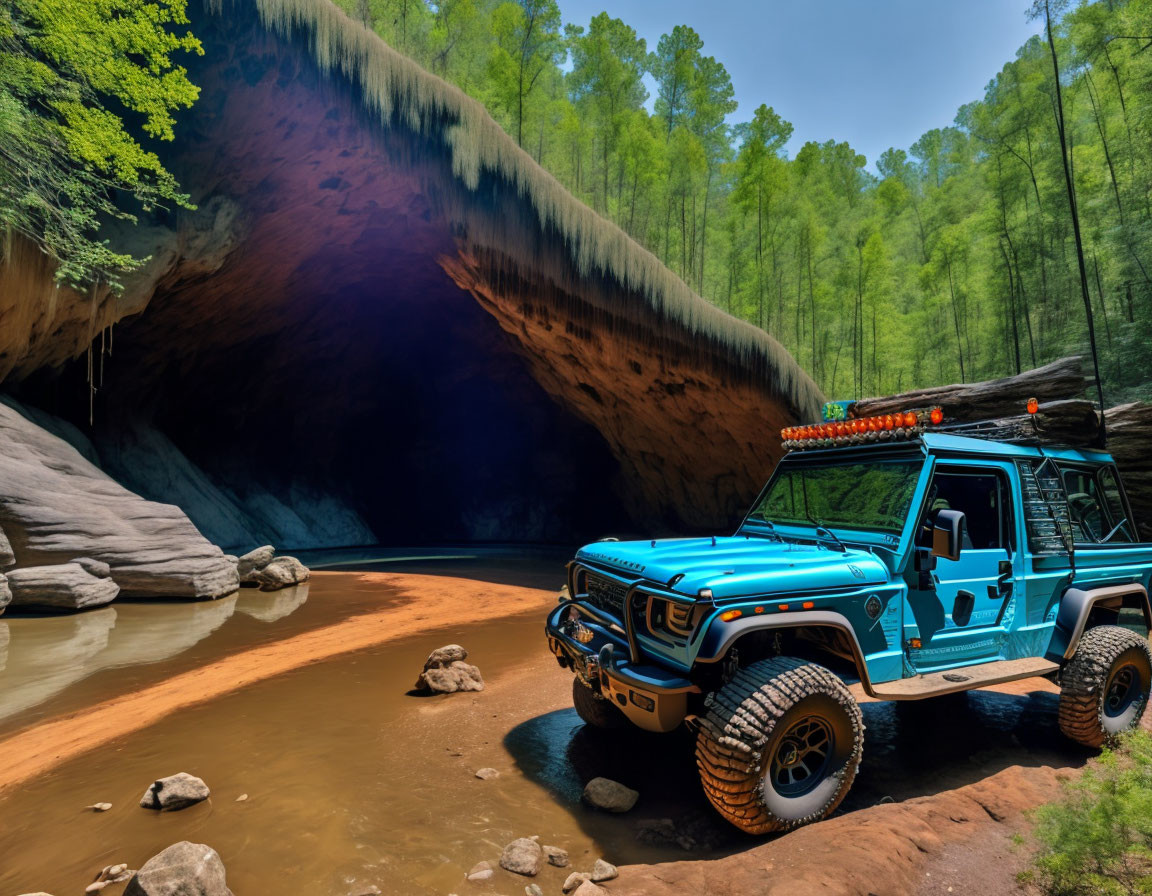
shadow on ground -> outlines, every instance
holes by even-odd
[[[696,776],[693,735],[684,729],[662,736],[633,729],[611,733],[584,726],[573,710],[557,710],[530,719],[508,732],[504,743],[523,773],[546,789],[560,805],[567,806],[590,837],[612,840],[616,857],[620,862],[651,861],[654,849],[668,860],[718,857],[740,852],[764,841],[734,830],[713,813]],[[846,814],[881,803],[923,797],[983,780],[1010,766],[1081,767],[1090,753],[1064,739],[1057,727],[1057,694],[1040,689],[1024,693],[976,692],[916,703],[875,702],[862,705],[866,730],[864,758],[853,788],[837,814]],[[629,815],[617,819],[579,806],[583,785],[596,775],[611,778],[640,791],[640,801]]]

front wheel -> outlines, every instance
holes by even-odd
[[[1098,626],[1085,632],[1079,642],[1075,653],[1062,672],[1058,720],[1061,731],[1072,740],[1090,747],[1099,747],[1137,726],[1146,708],[1152,683],[1152,653],[1147,640],[1134,632],[1117,626]]]
[[[606,698],[597,693],[578,677],[573,677],[572,696],[574,707],[581,720],[592,727],[611,730],[623,728],[629,724],[625,715]]]
[[[734,826],[753,834],[782,831],[825,818],[835,810],[851,787],[861,759],[864,728],[860,709],[845,685],[826,668],[794,658],[783,657],[758,662],[740,671],[713,696],[706,716],[701,720],[696,749],[697,763],[704,791],[715,809]]]

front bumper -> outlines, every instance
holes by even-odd
[[[618,633],[576,601],[561,602],[549,615],[545,626],[549,647],[562,665],[572,669],[581,679],[610,700],[637,726],[650,731],[665,732],[673,730],[683,722],[688,713],[688,695],[700,693],[700,688],[687,679],[656,665],[630,662],[628,641],[622,631]],[[582,625],[592,633],[592,640],[582,644],[565,627],[564,621],[573,606],[580,612]]]

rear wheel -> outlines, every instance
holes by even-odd
[[[1147,640],[1134,632],[1117,626],[1099,626],[1085,632],[1078,643],[1075,654],[1062,671],[1058,723],[1063,733],[1074,741],[1090,747],[1099,747],[1137,726],[1146,708],[1152,683],[1152,653]]]
[[[708,713],[700,722],[696,753],[702,784],[711,803],[724,818],[744,831],[755,834],[786,830],[829,816],[851,788],[862,755],[863,727],[860,709],[843,683],[826,668],[797,659],[784,657],[758,662],[739,672],[712,698]]]
[[[578,677],[574,677],[572,692],[573,703],[577,713],[584,722],[593,727],[604,729],[620,729],[628,724],[627,717],[608,700],[593,690]]]

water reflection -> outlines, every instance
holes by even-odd
[[[134,602],[66,615],[19,616],[0,619],[0,720],[6,719],[51,700],[74,684],[104,670],[159,663],[177,657],[222,628],[238,612],[266,624],[282,620],[301,608],[307,600],[308,584],[270,593],[248,590],[213,601],[140,603]]]

